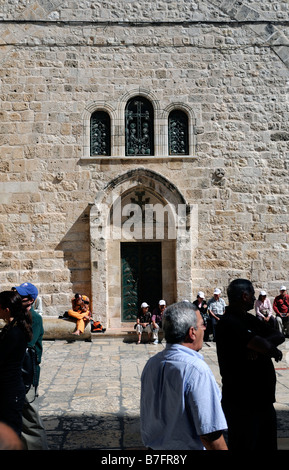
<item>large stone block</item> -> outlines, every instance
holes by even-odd
[[[54,316],[45,322],[46,335],[60,337],[71,334],[74,325],[54,317],[70,307],[71,299],[77,291],[91,297],[93,313],[108,327],[121,322],[121,283],[120,244],[107,243],[98,233],[100,228],[110,228],[109,210],[106,218],[101,219],[105,206],[112,207],[114,189],[119,188],[119,198],[141,185],[163,203],[172,200],[172,193],[180,193],[188,205],[198,205],[197,232],[193,230],[194,216],[189,219],[191,239],[177,239],[175,248],[163,242],[162,278],[164,298],[172,300],[195,295],[198,289],[212,291],[212,284],[226,286],[231,277],[244,273],[253,280],[261,280],[265,290],[288,269],[288,147],[289,138],[288,125],[288,25],[281,19],[288,19],[289,1],[254,0],[154,1],[135,2],[124,0],[113,2],[88,0],[84,2],[39,0],[32,2],[13,0],[4,3],[0,13],[1,107],[0,154],[0,282],[2,291],[27,280],[36,284],[43,299],[45,314]],[[154,155],[125,157],[125,109],[129,98],[144,95],[154,106]],[[190,153],[184,157],[168,155],[168,114],[179,107],[189,115]],[[111,121],[111,156],[90,156],[90,117],[95,110],[108,111]],[[101,224],[91,209],[102,191],[107,194],[100,211]],[[123,179],[141,167],[142,172],[137,179]],[[267,269],[268,257],[274,262],[271,269]],[[162,186],[162,179],[166,179],[171,185]],[[143,177],[152,171],[155,176]]]
[[[48,340],[65,340],[70,341],[74,340],[83,341],[91,341],[91,331],[90,324],[87,325],[85,329],[83,334],[79,335],[74,335],[73,333],[75,330],[76,322],[72,319],[61,319],[57,317],[47,316],[43,316],[43,320],[44,334],[43,339]]]

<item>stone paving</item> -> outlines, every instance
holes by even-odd
[[[77,450],[81,449],[122,450],[144,450],[141,440],[139,426],[140,377],[146,360],[166,346],[164,342],[158,345],[129,343],[120,338],[110,338],[99,335],[90,342],[78,341],[70,343],[64,340],[44,341],[44,351],[41,371],[40,398],[40,414],[45,422],[50,450]],[[275,364],[278,383],[276,407],[278,418],[279,449],[287,449],[289,440],[289,359],[289,339],[280,347],[284,350],[282,362]],[[215,343],[205,343],[201,352],[214,374],[219,385],[220,379]]]

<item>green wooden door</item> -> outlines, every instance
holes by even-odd
[[[161,254],[161,243],[132,243],[129,242],[121,244],[122,291],[122,322],[134,321],[141,303],[145,301],[150,305],[150,312],[157,305],[162,296],[162,277]]]

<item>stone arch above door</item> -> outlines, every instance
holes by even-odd
[[[175,236],[171,239],[162,240],[163,254],[174,251],[174,260],[171,259],[174,281],[170,277],[168,303],[184,299],[191,300],[191,282],[192,250],[197,233],[191,225],[191,217],[192,207],[186,202],[184,197],[176,186],[162,175],[156,172],[142,168],[137,169],[128,171],[110,181],[97,193],[94,204],[91,208],[90,217],[91,274],[92,273],[91,286],[93,311],[107,327],[122,327],[120,308],[121,304],[120,291],[121,280],[119,263],[120,255],[120,245],[127,240],[123,232],[116,231],[111,215],[114,205],[118,204],[122,197],[141,191],[153,196],[154,202],[159,201],[161,205],[169,210],[175,219],[176,225]],[[193,221],[195,225],[196,218],[194,213]],[[142,238],[142,242],[150,241]]]
[[[165,199],[173,204],[183,204],[188,205],[184,197],[177,187],[165,177],[159,173],[155,172],[155,171],[143,168],[139,168],[132,170],[130,170],[118,176],[106,184],[103,189],[98,192],[95,200],[95,204],[113,202],[113,197],[117,196],[118,197],[130,188],[136,185],[140,185],[147,186],[165,198]]]

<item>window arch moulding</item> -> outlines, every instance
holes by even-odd
[[[86,159],[88,158],[91,160],[95,158],[97,159],[104,158],[111,158],[112,156],[116,156],[115,151],[115,132],[116,112],[114,107],[109,104],[105,102],[95,102],[87,106],[83,113],[83,153],[82,158]],[[98,154],[94,155],[91,151],[91,119],[94,114],[99,112],[100,113],[106,113],[109,119],[110,123],[110,127],[109,131],[110,137],[110,147],[109,151],[110,155],[104,154],[105,155]]]
[[[86,160],[94,161],[102,159],[114,159],[141,160],[160,159],[169,160],[190,158],[194,158],[196,147],[196,119],[193,111],[190,107],[183,103],[179,102],[172,103],[164,109],[160,109],[160,103],[152,92],[146,89],[139,87],[126,92],[121,98],[118,103],[117,108],[106,102],[94,102],[87,106],[83,113],[83,153],[81,159]],[[148,155],[126,156],[125,147],[125,109],[129,100],[135,96],[142,96],[151,102],[154,112],[154,155]],[[107,112],[110,118],[111,130],[111,148],[110,155],[90,155],[90,129],[91,115],[97,111],[102,111]],[[188,136],[189,140],[188,145],[188,155],[169,155],[168,135],[169,115],[172,110],[179,110],[187,114],[188,118]]]
[[[125,156],[140,156],[144,157],[149,156],[155,156],[155,151],[154,140],[155,136],[154,121],[155,119],[153,106],[150,100],[142,96],[138,95],[131,98],[127,103],[125,110]]]
[[[130,159],[134,158],[139,160],[140,159],[156,159],[160,155],[159,151],[161,130],[160,129],[161,124],[160,121],[161,112],[160,105],[159,101],[153,93],[145,88],[141,87],[137,87],[127,91],[120,99],[117,112],[118,116],[119,144],[119,155],[123,158]],[[142,98],[150,103],[152,107],[153,111],[153,139],[154,143],[153,148],[152,155],[126,155],[126,109],[128,104],[134,97],[138,97]]]
[[[167,144],[166,153],[172,158],[189,158],[194,157],[196,150],[196,118],[193,111],[190,107],[183,103],[179,102],[175,102],[166,107],[163,112],[163,120],[166,121],[166,146]],[[188,140],[187,149],[186,155],[179,154],[170,155],[169,140],[169,118],[172,113],[178,111],[187,116],[188,120],[187,125],[187,136]]]

